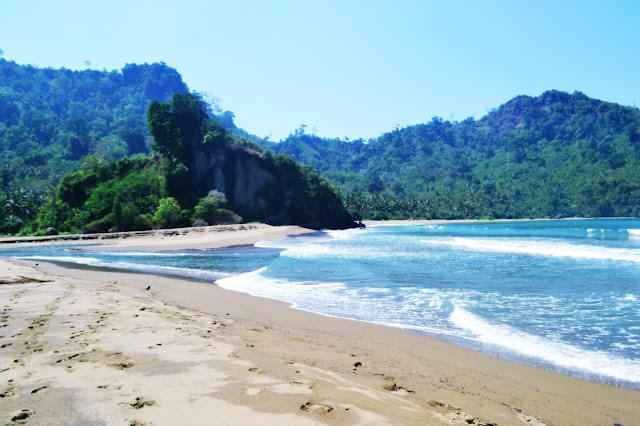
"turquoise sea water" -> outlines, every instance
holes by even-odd
[[[214,280],[222,287],[292,302],[295,307],[324,314],[361,320],[407,329],[504,358],[592,380],[640,389],[640,219],[609,219],[600,220],[528,221],[433,225],[389,226],[331,232],[259,243],[255,246],[215,250],[193,250],[157,253],[131,252],[99,252],[68,250],[72,246],[18,247],[0,250],[0,256],[49,260]]]

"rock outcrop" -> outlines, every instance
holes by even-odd
[[[345,229],[359,226],[345,209],[339,197],[315,172],[306,170],[288,157],[266,154],[243,147],[232,147],[226,146],[213,148],[202,144],[194,144],[191,153],[193,163],[189,165],[194,181],[196,191],[200,197],[204,196],[211,190],[215,189],[225,194],[228,201],[228,207],[249,221],[254,220],[273,225],[297,225],[314,229]]]

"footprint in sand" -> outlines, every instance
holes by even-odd
[[[448,413],[443,415],[443,418],[449,421],[460,422],[473,425],[480,426],[496,426],[496,423],[488,421],[482,420],[469,414],[464,412],[459,408],[452,405],[448,403],[441,402],[436,400],[427,400],[426,402],[430,405],[435,408],[440,408],[448,411]]]
[[[410,390],[398,385],[395,383],[389,383],[391,384],[384,385],[383,388],[388,391],[393,392],[395,392],[401,395],[406,395],[410,393],[415,393],[414,391]]]
[[[529,416],[522,414],[518,414],[517,417],[522,421],[527,424],[529,424],[539,426],[546,426],[546,424],[542,422],[536,417]]]
[[[133,363],[111,363],[113,364],[108,364],[109,366],[119,370],[122,370],[133,367]]]
[[[503,403],[504,406],[516,412],[516,417],[523,422],[534,425],[539,426],[547,426],[546,424],[541,421],[536,417],[530,416],[525,415],[522,411],[521,409],[517,408],[505,403]]]
[[[446,418],[452,420],[456,422],[462,422],[468,424],[479,426],[497,426],[497,424],[492,422],[485,421],[473,416],[463,412],[456,412],[454,413],[450,413],[444,416]]]
[[[136,409],[140,409],[146,406],[152,406],[156,404],[155,400],[145,398],[143,397],[139,397],[137,398],[136,398],[135,402],[129,404],[132,408]]]
[[[50,385],[46,385],[35,389],[31,391],[31,394],[34,394],[38,392],[48,388],[49,386]]]
[[[23,424],[30,420],[35,414],[35,411],[31,409],[25,409],[20,412],[14,415],[11,419],[11,423],[18,424]]]
[[[0,394],[0,399],[6,399],[11,398],[16,396],[17,395],[13,392],[13,388],[8,388],[7,390],[1,393]]]
[[[301,406],[300,409],[314,414],[326,414],[332,411],[334,408],[329,405],[312,401],[309,401]]]

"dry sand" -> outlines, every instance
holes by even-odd
[[[69,243],[96,244],[90,249],[111,250],[142,250],[153,251],[187,249],[215,248],[253,244],[259,241],[271,239],[280,239],[287,235],[294,235],[317,232],[312,230],[294,226],[273,226],[256,223],[234,225],[224,225],[129,232],[94,234],[62,235],[31,237],[0,237],[0,248],[18,245],[32,245]]]
[[[0,423],[27,421],[31,424],[403,424],[640,424],[640,391],[593,383],[509,362],[400,330],[318,315],[289,308],[285,303],[229,291],[211,284],[137,274],[68,269],[40,262],[0,260],[0,316]],[[145,240],[155,248],[161,245],[158,236]],[[264,229],[267,234],[275,235],[280,231]],[[262,237],[256,234],[244,241]]]

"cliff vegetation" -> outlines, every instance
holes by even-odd
[[[177,227],[259,221],[275,225],[294,224],[310,228],[348,228],[356,225],[328,180],[319,176],[310,166],[301,165],[284,154],[274,155],[253,142],[231,134],[220,122],[208,116],[206,103],[197,95],[176,93],[168,103],[152,102],[147,111],[149,129],[154,139],[154,156],[125,158],[112,162],[101,161],[95,157],[87,157],[80,170],[63,177],[50,200],[43,207],[36,218],[22,230],[27,233],[42,234],[52,227],[58,232],[83,232],[88,233],[150,229],[154,227]]]

